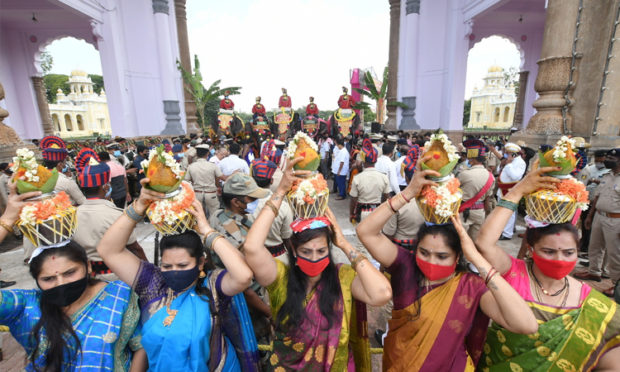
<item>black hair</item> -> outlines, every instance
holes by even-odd
[[[101,161],[109,161],[111,160],[110,155],[108,152],[101,151],[103,152],[99,152],[98,155]]]
[[[462,252],[462,248],[460,238],[453,224],[439,225],[429,225],[423,224],[418,231],[416,239],[416,243],[414,251],[414,255],[416,255],[419,244],[419,242],[429,235],[438,235],[442,237],[446,246],[450,247],[457,257],[457,263],[455,272],[466,272],[468,271]],[[417,319],[421,313],[420,290],[424,275],[418,266],[414,256],[414,264],[416,268],[416,282],[417,282],[415,295],[416,303],[416,313],[413,318]]]
[[[149,149],[145,146],[143,145],[138,145],[137,148],[137,153],[140,154],[145,151]]]
[[[214,269],[211,257],[208,251],[205,250],[200,237],[194,230],[188,230],[185,232],[180,234],[168,235],[163,237],[160,242],[160,257],[163,256],[164,251],[173,248],[181,248],[186,250],[190,256],[196,259],[196,265],[198,265],[200,258],[205,257],[204,272],[209,271]],[[200,295],[206,296],[212,304],[211,294],[205,282],[207,279],[206,277],[202,279],[199,279],[196,285],[196,292]]]
[[[258,187],[263,188],[268,188],[271,184],[272,179],[260,177],[253,177]]]
[[[63,312],[62,308],[46,301],[42,296],[39,303],[41,314],[40,319],[31,330],[30,337],[34,345],[33,352],[28,358],[36,371],[61,371],[65,356],[70,360],[74,360],[81,349],[81,343],[72,325],[71,319]],[[33,259],[29,265],[30,274],[36,281],[42,270],[42,266],[49,256],[53,255],[65,257],[71,261],[84,264],[86,273],[88,258],[85,249],[71,239],[68,244],[62,247],[47,249]],[[44,337],[42,333],[44,328],[47,346],[44,350],[45,355],[43,366],[37,366],[36,360],[40,357],[39,348]],[[89,284],[93,284],[97,281],[93,278],[89,278]]]
[[[207,156],[210,152],[210,150],[202,148],[196,148],[196,154],[198,158],[203,158]]]
[[[594,157],[605,157],[608,151],[606,150],[596,150],[594,154]]]
[[[389,142],[386,142],[382,147],[382,151],[384,155],[388,155],[393,153],[394,149],[394,144]]]
[[[182,141],[182,144],[190,143],[191,141],[190,139],[186,138],[185,137]]]
[[[239,195],[227,193],[222,193],[221,197],[223,203],[226,208],[230,209],[232,200],[235,199],[241,200],[243,199],[243,195]]]
[[[229,150],[231,154],[237,155],[240,153],[241,149],[240,145],[238,143],[234,142],[231,142],[229,146]]]
[[[91,198],[98,197],[100,188],[100,186],[96,186],[94,187],[81,187],[81,191],[82,191],[86,198]]]
[[[338,270],[333,261],[331,253],[331,236],[330,229],[326,227],[317,229],[309,229],[292,235],[291,240],[294,249],[307,242],[319,237],[324,236],[327,240],[330,261],[328,265],[322,273],[316,287],[322,287],[319,297],[319,308],[321,313],[327,320],[327,330],[336,321],[334,312],[335,304],[341,296],[341,289],[338,274]],[[289,251],[289,258],[291,263],[288,278],[286,299],[279,312],[276,321],[276,327],[286,333],[286,332],[297,328],[307,316],[304,306],[308,278],[297,265],[293,264],[296,260]]]
[[[49,160],[45,159],[44,161],[43,159],[43,164],[46,168],[51,170],[57,167],[57,166],[60,162],[61,161],[57,161]]]
[[[9,164],[7,163],[0,163],[0,171],[4,171],[8,168]]]
[[[344,145],[344,142],[345,144],[344,138],[343,138],[339,136],[339,137],[336,138],[336,144],[339,145]]]
[[[571,234],[575,241],[577,246],[579,245],[580,241],[579,237],[579,233],[577,229],[573,224],[569,223],[564,223],[560,224],[550,224],[546,226],[538,228],[526,228],[525,238],[528,245],[532,247],[539,241],[543,238],[549,235],[557,234],[561,232],[567,232]]]

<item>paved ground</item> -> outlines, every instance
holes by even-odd
[[[18,283],[12,288],[34,288],[35,284],[28,271],[28,267],[23,264],[24,255],[21,243],[11,238],[0,244],[0,267],[2,271],[0,275],[1,280],[14,280]],[[0,347],[3,351],[3,361],[0,361],[0,371],[12,372],[22,370],[25,357],[24,351],[7,332],[0,332]],[[363,252],[367,253],[355,235],[355,227],[348,221],[349,199],[339,201],[331,198],[329,205],[335,214],[341,226],[346,237]],[[151,224],[142,223],[137,226],[139,242],[145,250],[148,258],[153,259],[155,231]],[[379,308],[370,308],[368,316],[369,326],[369,332],[372,347],[378,346],[373,336],[377,328],[385,329],[386,319],[383,311]],[[515,235],[511,241],[499,241],[500,246],[512,255],[516,256],[522,240]],[[335,262],[349,263],[342,250],[337,249],[333,253]],[[381,371],[381,354],[373,355],[373,371]],[[590,283],[599,290],[607,287],[611,284],[608,279],[600,283]],[[525,230],[521,217],[517,223],[517,234]]]

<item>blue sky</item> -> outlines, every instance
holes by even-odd
[[[241,95],[233,97],[238,110],[249,111],[257,95],[268,108],[275,108],[282,87],[287,88],[294,107],[305,106],[311,94],[321,109],[334,109],[343,85],[348,85],[350,68],[373,68],[379,75],[387,64],[389,39],[389,5],[387,1],[371,0],[241,0],[216,1],[188,0],[187,6],[190,53],[199,55],[205,86],[218,79],[222,79],[222,86],[242,86]],[[494,37],[485,40],[472,48],[468,59],[467,98],[475,85],[481,86],[481,80],[490,65],[496,63],[507,69],[511,66],[518,67],[520,59],[515,47],[505,39]],[[98,52],[89,44],[83,41],[68,38],[53,42],[48,48],[54,59],[53,73],[67,74],[74,69],[82,69],[89,73],[102,74]]]

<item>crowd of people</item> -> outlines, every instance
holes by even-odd
[[[384,308],[388,322],[374,334],[383,351],[383,371],[615,371],[620,365],[620,312],[613,300],[615,284],[620,281],[620,149],[594,151],[594,162],[588,162],[588,144],[576,138],[578,162],[573,174],[590,191],[590,209],[569,223],[543,223],[525,218],[526,232],[517,235],[516,225],[523,213],[522,199],[541,187],[555,185],[560,179],[546,175],[555,169],[538,165],[537,150],[508,140],[469,137],[456,146],[460,157],[453,171],[463,193],[460,208],[445,224],[428,224],[415,200],[442,175],[421,165],[433,157],[424,150],[433,133],[406,133],[401,131],[330,137],[319,133],[315,139],[320,159],[319,171],[325,180],[333,179],[331,194],[346,208],[363,248],[348,241],[329,207],[323,216],[301,219],[286,201],[287,195],[311,171],[294,169],[303,158],[290,158],[287,142],[266,138],[258,146],[233,139],[195,135],[134,141],[124,139],[68,144],[52,135],[38,142],[45,168],[58,170],[55,192],[64,191],[77,209],[77,227],[71,239],[55,246],[37,247],[24,238],[24,260],[38,288],[0,290],[0,320],[27,352],[27,370],[222,371],[371,371],[366,305]],[[142,166],[157,145],[172,155],[196,194],[188,211],[196,220],[193,229],[161,238],[157,260],[147,257],[136,236],[136,226],[146,220],[147,207],[167,196],[147,187],[152,176]],[[18,193],[9,164],[0,164],[0,241],[17,232],[15,225],[24,206],[41,192]],[[522,238],[521,251],[513,258],[497,242]],[[599,281],[609,277],[613,285],[599,292],[583,281]],[[579,258],[589,259],[588,271],[573,272]],[[335,249],[343,252],[347,262],[334,260]],[[1,281],[3,289],[16,283]]]

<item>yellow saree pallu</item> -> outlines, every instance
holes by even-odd
[[[474,362],[480,355],[486,329],[488,325],[488,319],[478,308],[479,298],[475,299],[468,295],[467,288],[472,285],[471,274],[460,274],[432,290],[404,309],[394,310],[389,325],[389,331],[384,343],[383,371],[474,371]]]
[[[546,321],[540,321],[538,333],[530,335],[522,335],[511,333],[495,323],[489,328],[483,357],[478,367],[479,371],[508,371],[513,372],[530,371],[543,372],[552,371],[565,372],[590,371],[595,368],[601,356],[607,351],[620,345],[620,313],[615,302],[593,289],[583,303],[581,308],[565,309],[549,307],[532,302],[527,302],[538,319],[551,319]]]

